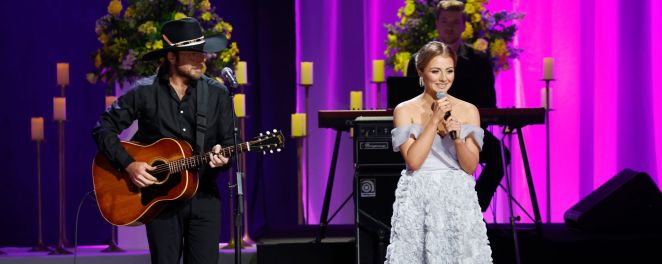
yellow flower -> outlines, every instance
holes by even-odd
[[[481,15],[477,13],[473,13],[475,14],[471,15],[471,20],[473,23],[477,23],[481,21]]]
[[[401,24],[405,24],[407,20],[407,16],[403,16],[401,20]]]
[[[465,22],[465,31],[462,33],[461,38],[464,40],[470,39],[473,37],[473,33],[474,34],[472,25],[468,22]]]
[[[413,14],[415,10],[415,5],[413,1],[414,0],[407,0],[406,3],[406,5],[404,11],[405,16],[409,16]]]
[[[133,17],[135,14],[135,10],[134,6],[129,6],[131,7],[127,8],[124,14],[124,17],[129,18]]]
[[[210,12],[205,12],[201,15],[201,19],[205,21],[209,21],[211,18],[212,17]]]
[[[184,5],[188,5],[194,0],[179,0],[180,3]]]
[[[473,44],[472,47],[476,50],[481,52],[485,52],[486,51],[488,46],[488,42],[486,40],[482,38],[478,38]]]
[[[395,55],[394,71],[399,71],[404,73],[407,69],[408,64],[411,58],[411,54],[408,52],[400,52]]]
[[[145,47],[149,50],[163,49],[163,45],[161,40],[158,40],[154,41],[150,41],[145,44]]]
[[[101,34],[98,38],[99,42],[103,44],[106,44],[108,42],[109,38],[106,34]]]
[[[154,34],[157,32],[157,28],[155,26],[153,21],[147,21],[138,27],[138,31],[145,34],[149,35],[150,34]]]
[[[102,53],[98,52],[97,53],[95,57],[94,64],[96,68],[99,68],[102,62],[102,59],[100,54]]]
[[[506,44],[504,40],[502,39],[496,39],[492,44],[490,47],[490,55],[494,58],[499,57],[503,55],[507,52]]]
[[[204,11],[209,11],[211,9],[211,5],[209,1],[207,0],[200,2],[200,8]]]
[[[161,49],[163,48],[163,44],[162,40],[158,40],[154,41],[152,48],[155,49]]]
[[[473,4],[469,4],[465,5],[465,13],[469,15],[470,15],[476,12],[476,10]]]
[[[98,80],[98,76],[96,74],[92,73],[87,73],[86,76],[87,81],[91,84],[96,84],[97,80]]]
[[[114,16],[118,16],[120,13],[123,7],[120,1],[118,0],[112,0],[107,7],[108,13]]]
[[[397,40],[396,36],[392,34],[388,34],[388,43],[395,43]]]
[[[179,20],[187,17],[186,15],[180,12],[177,12],[174,17],[174,20]]]

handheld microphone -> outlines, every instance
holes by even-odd
[[[446,93],[442,91],[438,92],[437,91],[436,96],[437,100],[444,99],[442,98],[446,97]],[[457,135],[456,131],[450,131],[449,134],[452,140],[453,140],[457,139]],[[451,115],[451,111],[447,111],[444,115],[444,120],[447,120]]]
[[[221,73],[221,77],[226,84],[230,87],[234,89],[238,87],[238,84],[235,77],[233,71],[228,67],[226,67],[222,69]]]

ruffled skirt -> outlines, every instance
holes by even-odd
[[[396,190],[396,198],[393,206],[393,210],[390,244],[387,249],[386,263],[492,263],[491,252],[482,215],[474,188],[475,182],[473,178],[461,170],[438,170],[434,171],[403,171]]]

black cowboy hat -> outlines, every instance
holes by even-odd
[[[142,58],[145,62],[162,58],[167,52],[174,51],[192,51],[210,53],[218,52],[224,49],[227,44],[227,39],[222,35],[217,35],[206,37],[204,37],[201,26],[195,18],[186,18],[182,19],[169,21],[163,24],[161,31],[163,44],[164,48],[146,53]]]

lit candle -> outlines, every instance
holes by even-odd
[[[56,68],[57,66],[57,85],[63,87],[68,86],[69,84],[69,64],[67,63],[57,63]]]
[[[44,122],[42,117],[32,117],[31,120],[31,139],[34,141],[43,141],[44,137],[44,131],[43,124]]]
[[[378,83],[384,82],[384,60],[373,60],[372,65],[373,63],[373,82]]]
[[[66,119],[66,98],[64,97],[54,97],[53,100],[53,106],[54,120],[57,121],[65,121]]]
[[[306,114],[304,113],[296,113],[291,115],[291,124],[292,128],[291,131],[292,137],[303,137],[307,135],[306,122]]]
[[[543,79],[546,80],[550,80],[554,79],[553,69],[554,59],[550,57],[547,57],[543,59],[544,73]]]
[[[548,109],[549,109],[547,105],[547,96],[546,89],[544,86],[540,91],[541,105],[543,108]],[[552,101],[552,96],[551,98],[552,93],[552,89],[550,87],[549,92],[550,96],[549,99],[549,103],[551,107]]]
[[[246,61],[239,61],[236,67],[235,72],[237,80],[237,83],[241,85],[247,84],[247,65]]]
[[[112,104],[113,104],[116,99],[116,97],[114,96],[106,96],[105,99],[105,103],[106,109],[110,108]]]
[[[363,104],[362,91],[351,91],[350,94],[350,109],[353,110],[362,110],[363,108]]]
[[[246,116],[245,98],[245,94],[235,94],[234,99],[233,97],[234,103],[234,108],[236,116],[241,118]]]
[[[313,63],[311,62],[301,62],[301,67],[300,84],[303,85],[308,85],[308,86],[313,84]]]

